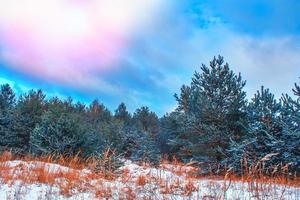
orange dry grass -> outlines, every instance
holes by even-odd
[[[135,190],[130,187],[125,187],[123,188],[122,189],[122,195],[118,198],[121,200],[135,200],[137,197],[135,192],[133,191]]]
[[[7,182],[8,184],[10,180],[11,181],[13,177],[12,174],[13,173],[6,173],[12,169],[7,163],[2,163],[1,161],[0,166],[0,176],[3,182],[7,184]]]
[[[110,187],[103,187],[99,189],[98,189],[95,194],[96,197],[99,198],[103,198],[108,199],[112,197],[112,188]]]
[[[161,188],[160,192],[163,194],[174,194],[174,188],[170,185],[172,184],[167,181],[169,180],[164,180],[162,179],[160,183],[160,190]]]
[[[132,180],[132,178],[129,173],[130,173],[129,169],[128,168],[124,168],[121,172],[121,181],[122,183],[126,183],[130,181],[131,178]]]
[[[138,176],[136,182],[137,185],[140,186],[145,186],[147,182],[146,177],[142,175],[140,176]]]
[[[188,181],[184,186],[184,195],[189,196],[194,192],[197,191],[197,188],[194,182],[190,179]]]
[[[24,157],[15,156],[8,152],[4,152],[0,157],[0,179],[3,183],[11,185],[20,180],[24,184],[28,184],[41,183],[60,188],[61,195],[70,196],[78,192],[82,193],[88,191],[94,191],[96,198],[111,198],[114,188],[105,184],[103,179],[110,180],[115,180],[117,177],[124,186],[119,189],[119,193],[120,199],[136,199],[137,195],[135,186],[142,186],[140,190],[146,190],[145,184],[152,184],[158,186],[161,194],[180,194],[190,196],[193,192],[197,192],[198,188],[196,183],[197,179],[226,180],[220,189],[225,193],[233,182],[243,182],[247,183],[248,187],[257,198],[262,193],[272,191],[272,184],[277,184],[300,187],[300,179],[296,176],[290,176],[288,172],[288,167],[284,166],[270,175],[266,175],[263,170],[263,165],[259,164],[252,166],[245,165],[246,161],[244,161],[244,172],[242,176],[238,176],[231,171],[231,169],[226,170],[223,176],[207,176],[197,177],[198,168],[190,166],[194,163],[185,164],[181,163],[175,159],[171,163],[165,160],[160,163],[160,169],[169,171],[179,176],[183,176],[184,180],[176,179],[172,181],[164,179],[161,174],[152,175],[148,176],[142,175],[133,178],[130,173],[129,169],[125,168],[117,174],[113,172],[110,161],[108,152],[104,156],[103,160],[98,160],[94,158],[90,158],[83,160],[77,155],[71,158],[62,156],[54,155],[39,157],[33,157],[29,155]],[[56,171],[49,167],[49,163],[54,163],[68,168],[58,168]],[[15,166],[9,166],[8,161],[14,161],[16,160],[24,161]],[[149,164],[144,164],[144,168],[149,167]],[[97,180],[92,184],[90,180]],[[131,186],[127,183],[133,183]]]
[[[197,175],[200,169],[195,167],[192,167],[193,164],[196,164],[192,162],[188,163],[183,163],[179,161],[174,157],[173,157],[171,162],[165,159],[163,159],[160,165],[162,169],[168,170],[169,171],[179,176],[185,175],[187,177],[195,177],[196,173]]]
[[[0,178],[2,182],[6,184],[13,185],[16,181],[20,181],[24,184],[33,184],[37,183],[46,184],[59,187],[62,195],[69,196],[75,191],[80,192],[84,192],[91,189],[90,180],[105,178],[113,179],[114,177],[113,173],[107,170],[105,171],[100,171],[96,169],[99,165],[100,161],[95,159],[90,158],[85,160],[82,160],[77,156],[70,158],[62,156],[58,157],[53,155],[41,157],[33,157],[29,155],[28,156],[20,157],[12,155],[10,152],[5,152],[0,155]],[[50,164],[57,164],[60,166],[66,166],[67,168],[59,169],[61,168],[53,169],[49,169]],[[16,161],[17,159],[21,163],[13,167],[9,166],[8,161]],[[81,170],[86,168],[90,169],[83,174]],[[109,191],[108,188],[105,192]],[[24,163],[21,161],[25,161]]]

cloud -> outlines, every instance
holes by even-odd
[[[242,71],[244,76],[247,80],[247,86],[248,94],[252,97],[254,93],[262,85],[270,88],[273,93],[275,93],[276,97],[280,97],[282,93],[292,94],[292,88],[294,83],[299,81],[298,78],[300,74],[300,60],[299,56],[300,51],[300,47],[294,43],[300,39],[297,37],[287,36],[272,38],[256,38],[244,36],[236,36],[231,41],[231,46],[226,47],[224,54],[231,62],[234,67],[234,69]]]
[[[78,86],[79,90],[97,87],[104,91],[113,91],[114,89],[112,85],[93,75],[109,70],[113,66],[117,66],[118,57],[126,46],[129,39],[130,34],[143,27],[154,15],[160,3],[158,0],[146,0],[142,2],[137,0],[90,0],[86,1],[52,0],[25,0],[21,2],[16,0],[0,0],[0,21],[1,25],[0,32],[1,49],[0,58],[8,63],[8,66],[14,70],[50,82],[56,82],[73,87]]]
[[[167,0],[163,2],[156,0],[159,9],[151,12],[141,9],[136,12],[130,12],[130,19],[134,17],[133,24],[140,23],[133,29],[130,22],[128,26],[121,26],[121,37],[112,35],[112,40],[102,37],[98,40],[96,36],[91,40],[80,43],[72,43],[64,35],[57,38],[64,37],[62,49],[57,48],[57,43],[50,38],[42,48],[38,45],[29,51],[34,53],[27,57],[28,52],[15,51],[16,48],[9,48],[15,41],[7,42],[1,50],[3,59],[12,61],[9,69],[27,71],[32,75],[47,83],[45,87],[49,92],[75,96],[85,100],[98,98],[113,110],[121,101],[126,103],[132,112],[137,107],[145,105],[149,107],[160,115],[173,109],[177,105],[172,95],[179,91],[181,85],[189,83],[195,70],[199,70],[202,63],[207,64],[215,55],[222,54],[235,72],[241,72],[247,83],[246,89],[250,98],[261,85],[268,87],[279,97],[281,93],[290,91],[300,74],[300,62],[299,58],[300,52],[298,25],[297,16],[287,22],[292,16],[296,15],[293,10],[289,14],[281,16],[277,13],[286,13],[290,6],[290,1],[283,5],[277,1],[267,4],[256,1],[252,3],[244,3],[244,1],[228,1],[228,5],[217,1],[198,1],[194,0],[172,1]],[[117,46],[117,50],[110,51],[110,45]],[[276,8],[280,10],[269,13],[265,12]],[[106,46],[106,42],[108,47],[104,50],[97,47]],[[20,45],[27,46],[21,42],[16,41]],[[102,57],[103,56],[108,59],[103,62]],[[52,48],[46,48],[48,44]],[[75,38],[79,36],[74,33]]]
[[[186,66],[185,72],[197,70],[200,70],[201,63],[208,65],[210,60],[215,56],[219,54],[222,55],[236,73],[241,72],[243,76],[243,78],[247,80],[246,90],[249,98],[263,85],[270,88],[272,92],[274,92],[277,97],[280,97],[282,93],[287,93],[292,94],[291,90],[294,83],[299,81],[298,77],[300,76],[300,59],[298,55],[300,54],[299,36],[289,35],[261,37],[257,37],[254,35],[241,33],[233,30],[225,24],[219,23],[204,29],[195,29],[193,37],[183,45],[186,56],[181,56],[180,59],[185,58]],[[187,72],[180,78],[184,80],[183,76],[187,76]]]
[[[135,63],[130,63],[130,68],[125,69],[135,68],[140,70],[125,70],[122,77],[131,77],[132,83],[136,83],[135,87],[149,94],[151,98],[150,102],[160,102],[157,107],[154,105],[155,110],[161,110],[168,111],[167,105],[174,105],[175,102],[172,96],[175,92],[178,92],[181,85],[190,82],[192,74],[196,70],[200,70],[201,63],[208,64],[211,59],[216,55],[221,54],[236,73],[241,72],[243,76],[247,81],[246,90],[250,99],[262,84],[270,88],[275,93],[276,97],[280,97],[282,93],[291,93],[294,82],[297,82],[300,74],[300,59],[298,55],[300,54],[299,36],[295,32],[276,34],[267,33],[263,35],[257,35],[257,33],[240,31],[234,28],[234,24],[229,24],[210,10],[206,10],[206,6],[202,5],[198,8],[202,11],[185,9],[173,9],[171,13],[166,13],[159,23],[142,35],[132,47],[130,56],[126,55],[126,59],[134,57]],[[126,88],[132,88],[131,85]],[[129,73],[133,71],[137,73]]]
[[[31,88],[28,87],[22,84],[16,83],[16,82],[5,78],[0,76],[0,85],[9,84],[16,93],[18,95],[22,94],[29,91]]]

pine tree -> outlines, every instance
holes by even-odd
[[[100,135],[95,134],[80,120],[80,116],[70,112],[63,112],[59,113],[54,110],[50,110],[43,114],[41,122],[34,129],[30,138],[30,142],[31,152],[36,155],[60,154],[68,156],[73,156],[79,153],[82,155],[87,156],[103,150],[104,142],[100,137]]]
[[[183,85],[181,88],[180,98],[176,93],[174,96],[177,102],[178,102],[178,106],[177,110],[180,111],[184,111],[182,112],[187,113],[189,112],[190,102],[191,92],[191,88],[189,86]]]
[[[231,149],[233,153],[234,163],[238,163],[244,157],[246,157],[249,163],[254,163],[258,160],[269,154],[277,154],[273,157],[265,164],[265,168],[288,164],[293,171],[299,171],[300,147],[300,107],[299,88],[296,83],[293,91],[297,98],[296,100],[286,94],[281,97],[280,102],[276,101],[273,94],[269,92],[269,90],[262,87],[260,92],[257,93],[250,104],[249,103],[248,113],[250,124],[249,130],[247,135],[241,143],[235,143],[234,141]]]
[[[180,119],[184,122],[181,133],[177,135],[175,139],[171,140],[170,144],[175,147],[180,148],[179,153],[184,160],[188,160],[192,159],[200,161],[219,162],[227,156],[226,151],[228,147],[230,138],[237,140],[244,134],[247,126],[246,115],[246,93],[242,90],[246,83],[242,78],[240,74],[237,75],[230,69],[228,63],[224,64],[223,57],[219,56],[211,61],[209,67],[202,65],[201,72],[195,72],[190,86],[183,86],[181,89],[181,96],[175,95],[178,104],[178,110],[182,112],[184,117]]]
[[[280,153],[276,161],[277,163],[281,162],[286,164],[290,164],[290,168],[299,172],[300,172],[300,88],[295,82],[295,87],[293,91],[296,98],[295,100],[287,94],[282,96],[281,100],[282,102],[281,118],[282,132],[281,136],[273,146],[272,150]]]
[[[1,86],[0,97],[0,147],[3,151],[3,149],[8,149],[12,148],[11,144],[15,140],[14,135],[13,131],[14,133],[13,127],[15,122],[14,117],[14,113],[15,105],[16,101],[15,94],[11,88],[8,84],[6,84]]]
[[[129,123],[129,122],[131,119],[130,113],[128,112],[125,104],[123,103],[121,103],[115,111],[115,113],[114,117],[119,120],[123,121],[125,123]]]
[[[118,147],[118,151],[128,158],[132,155],[132,151],[135,147],[135,134],[132,134],[134,131],[132,119],[131,115],[127,110],[127,106],[123,103],[121,103],[115,111],[114,118],[113,122],[117,125],[119,134],[118,143],[119,143]],[[115,135],[117,135],[116,132]],[[112,131],[115,132],[117,131]]]
[[[172,157],[176,155],[178,156],[178,154],[177,154],[182,146],[182,144],[177,142],[179,141],[174,139],[179,135],[182,133],[184,125],[185,119],[184,121],[185,115],[180,112],[175,111],[169,114],[164,115],[160,120],[160,123],[159,128],[160,126],[158,137],[157,139],[160,150],[162,154],[163,155],[167,155],[170,157]]]
[[[101,135],[103,135],[103,136],[110,148],[112,148],[115,150],[117,150],[117,153],[122,153],[121,150],[125,144],[123,143],[124,131],[124,123],[121,121],[112,118],[106,125],[102,127],[101,131]]]
[[[160,160],[160,153],[159,148],[156,142],[156,141],[149,133],[145,132],[133,132],[134,140],[134,145],[131,150],[132,151],[131,155],[131,159],[138,161],[144,161],[154,163],[158,163]]]
[[[45,96],[41,89],[36,91],[31,90],[28,93],[21,96],[16,106],[15,119],[16,121],[14,125],[14,136],[15,140],[14,140],[12,145],[17,152],[21,154],[25,154],[29,152],[29,144],[30,136],[32,132],[36,126],[41,121],[41,117],[45,110]]]
[[[247,110],[249,123],[249,127],[247,133],[240,142],[232,141],[230,151],[232,154],[231,161],[232,165],[239,166],[242,159],[247,159],[248,164],[254,164],[265,156],[274,153],[278,153],[278,151],[273,148],[276,144],[281,134],[282,128],[280,122],[281,104],[277,102],[273,94],[267,89],[262,86],[260,91],[257,92],[252,100],[249,104]]]
[[[94,100],[89,107],[87,111],[87,115],[88,121],[96,126],[100,124],[101,123],[106,123],[110,121],[112,117],[112,116],[109,110],[101,103],[97,100]]]
[[[135,111],[132,121],[132,125],[130,129],[125,132],[124,139],[129,146],[125,148],[127,153],[132,159],[137,160],[145,160],[154,162],[158,161],[160,157],[160,153],[159,148],[157,144],[157,136],[159,129],[159,123],[158,118],[155,113],[150,111],[148,107],[141,107]]]
[[[242,90],[247,82],[242,80],[241,74],[236,75],[231,69],[230,71],[229,65],[224,63],[223,57],[219,56],[218,58],[214,58],[210,63],[210,67],[203,65],[201,66],[202,73],[195,72],[194,76],[192,80],[191,86],[193,93],[192,100],[194,97],[197,101],[200,95],[200,100],[209,103],[208,110],[205,111],[204,116],[205,123],[212,124],[218,127],[223,126],[230,131],[233,137],[238,137],[243,134],[244,128],[246,98],[246,93]],[[197,106],[204,107],[204,105],[196,104],[195,108],[197,111]]]
[[[159,123],[157,115],[153,112],[150,111],[148,107],[142,107],[138,109],[137,109],[134,114],[133,117],[133,122],[135,127],[140,131],[146,132],[154,137],[157,135],[159,128]]]
[[[16,101],[15,93],[14,92],[10,86],[9,84],[4,84],[6,85],[1,85],[0,100],[0,110],[3,111],[12,109],[15,105]]]

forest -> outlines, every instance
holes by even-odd
[[[292,173],[300,173],[300,84],[291,85],[291,91],[286,92],[294,95],[283,94],[278,100],[267,87],[261,86],[254,96],[246,96],[245,88],[246,82],[240,73],[233,72],[221,55],[213,58],[209,65],[203,65],[194,74],[189,85],[182,85],[180,93],[173,95],[177,102],[177,109],[160,117],[146,106],[136,109],[133,114],[128,111],[125,104],[121,103],[114,111],[110,111],[100,100],[94,100],[89,106],[71,99],[48,98],[43,90],[32,90],[26,93],[18,95],[14,92],[11,86],[7,84],[1,86],[0,97],[0,152],[9,151],[18,156],[30,155],[34,156],[55,155],[63,155],[69,157],[78,156],[83,159],[89,157],[100,157],[108,150],[117,158],[126,158],[134,161],[147,162],[155,165],[163,159],[173,160],[175,159],[185,163],[192,163],[202,169],[201,173],[220,173],[225,169],[229,168],[240,174],[242,170],[242,163],[246,162],[250,165],[264,159],[267,171],[287,166]]]

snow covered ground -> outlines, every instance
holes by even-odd
[[[147,166],[140,166],[130,161],[126,161],[124,166],[119,169],[116,178],[109,180],[95,176],[88,170],[77,170],[55,164],[45,163],[36,161],[32,162],[18,161],[8,161],[0,164],[1,168],[0,200],[11,199],[39,200],[44,199],[120,199],[180,199],[208,199],[270,199],[274,200],[278,199],[295,200],[300,199],[300,188],[266,183],[246,183],[221,180],[198,179],[191,177],[194,171],[194,167],[181,166],[177,166],[169,164],[163,164],[158,168],[154,168]]]

